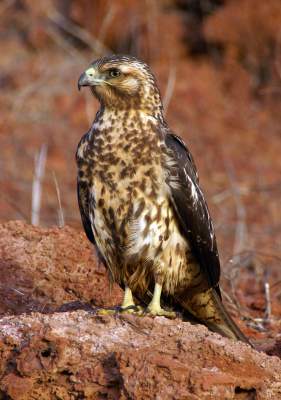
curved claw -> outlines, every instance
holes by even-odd
[[[141,315],[144,311],[142,307],[137,305],[130,305],[126,307],[120,307],[121,310],[119,311],[122,313],[130,313],[134,314]]]

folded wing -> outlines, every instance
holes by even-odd
[[[220,264],[215,235],[212,222],[207,205],[202,192],[199,186],[197,171],[192,157],[184,142],[177,136],[168,132],[165,136],[165,140],[169,155],[167,165],[167,183],[169,187],[171,196],[171,200],[177,215],[180,226],[184,234],[190,243],[192,250],[207,278],[210,287],[216,288],[217,293],[220,294],[218,283],[220,276]]]

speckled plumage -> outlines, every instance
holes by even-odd
[[[96,246],[100,255],[110,272],[111,278],[123,286],[128,286],[139,300],[146,302],[150,295],[156,282],[161,285],[164,297],[186,309],[213,329],[226,335],[244,340],[243,336],[225,311],[220,300],[219,283],[220,266],[213,227],[204,198],[199,186],[197,172],[191,155],[181,139],[171,133],[163,118],[161,98],[154,78],[147,65],[132,57],[113,56],[98,60],[92,64],[79,82],[91,87],[93,93],[101,103],[101,107],[90,130],[81,140],[77,150],[78,180],[78,198],[83,224],[88,237]]]

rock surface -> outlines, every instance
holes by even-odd
[[[192,325],[179,319],[171,320],[161,317],[138,317],[131,315],[100,316],[95,313],[96,307],[115,305],[121,302],[122,290],[113,284],[111,290],[104,267],[96,262],[93,252],[83,233],[69,227],[48,229],[36,228],[21,222],[9,222],[0,226],[0,249],[1,253],[0,270],[0,311],[2,315],[0,322],[0,399],[17,400],[42,399],[46,400],[99,399],[274,399],[281,398],[281,362],[279,358],[256,351],[241,343],[236,343],[210,332],[203,325]],[[269,354],[280,354],[280,340],[263,346]]]
[[[209,332],[204,326],[193,326],[189,323],[178,320],[172,321],[162,317],[151,318],[126,315],[122,316],[96,316],[84,311],[48,314],[34,313],[17,317],[4,317],[0,322],[1,336],[1,390],[8,398],[21,400],[34,399],[180,399],[278,399],[281,395],[281,361],[276,357],[271,357],[253,350],[247,345],[230,341]]]
[[[122,298],[122,291],[117,285],[113,285],[111,291],[104,266],[96,262],[93,248],[86,239],[84,233],[68,227],[61,229],[57,228],[49,229],[38,228],[19,221],[11,221],[0,226],[0,314],[19,314],[33,311],[48,312],[53,311],[65,303],[80,301],[98,306],[109,306],[117,304]]]

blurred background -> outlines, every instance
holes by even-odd
[[[0,220],[21,219],[39,226],[69,225],[82,229],[76,198],[76,175],[75,154],[77,143],[89,127],[99,106],[88,90],[77,91],[77,79],[91,61],[106,54],[119,53],[132,54],[149,63],[155,74],[163,96],[166,118],[173,131],[183,137],[193,154],[199,171],[200,180],[214,220],[224,270],[223,285],[229,305],[247,321],[248,326],[269,336],[280,329],[281,303],[281,68],[281,0],[256,1],[252,0],[1,0],[0,5],[0,108],[1,112],[0,127]]]

